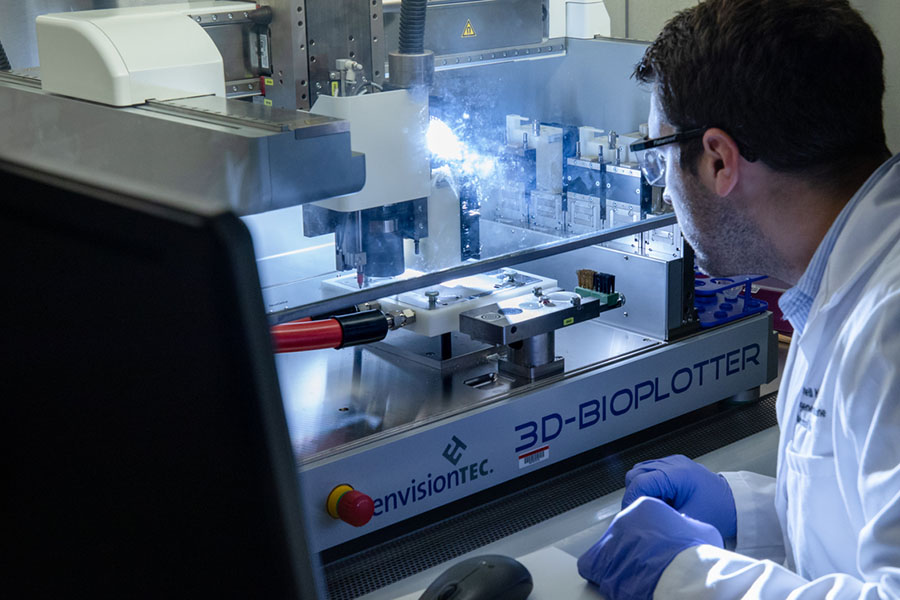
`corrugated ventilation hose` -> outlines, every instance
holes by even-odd
[[[424,50],[424,41],[427,0],[402,0],[399,31],[399,52],[405,54],[421,54]]]

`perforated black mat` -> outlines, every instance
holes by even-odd
[[[705,409],[679,419],[675,429],[629,446],[531,486],[380,544],[341,558],[324,566],[330,600],[350,600],[476,549],[619,489],[623,486],[625,472],[636,462],[672,454],[682,454],[694,458],[776,425],[775,406],[776,392],[750,404],[719,407],[712,413]]]

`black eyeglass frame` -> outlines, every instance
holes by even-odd
[[[702,127],[655,138],[635,142],[630,145],[631,152],[637,152],[646,150],[673,143],[685,141],[700,137],[707,131],[708,127]]]
[[[643,140],[632,143],[629,147],[632,152],[638,152],[655,148],[673,143],[686,141],[692,139],[702,136],[711,127],[701,127],[660,137]],[[735,139],[737,145],[742,156],[749,162],[754,162],[759,159],[754,152]]]

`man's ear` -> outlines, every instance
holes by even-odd
[[[730,194],[738,184],[741,172],[741,157],[739,149],[734,139],[723,130],[716,128],[710,128],[704,134],[702,139],[704,151],[699,161],[700,175],[701,180],[718,196],[724,197]]]

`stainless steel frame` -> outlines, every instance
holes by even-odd
[[[335,80],[335,59],[348,58],[362,64],[366,78],[379,86],[384,82],[385,49],[382,16],[382,0],[265,0],[260,4],[272,7],[274,16],[271,26],[273,57],[272,89],[267,88],[266,97],[277,107],[309,109],[319,94],[331,94],[331,81]]]
[[[40,81],[0,72],[0,154],[10,153],[16,160],[54,172],[66,171],[76,178],[92,181],[107,181],[116,188],[140,186],[153,196],[186,195],[211,204],[225,203],[241,216],[356,191],[362,187],[365,175],[363,156],[351,153],[348,122],[337,119],[210,96],[166,102],[152,102],[135,108],[114,108],[45,93],[39,87]]]
[[[427,350],[420,336],[398,330],[380,344],[335,352],[329,351],[276,355],[276,362],[290,422],[296,452],[303,463],[311,463],[419,428],[441,419],[458,415],[514,395],[527,395],[529,390],[545,387],[548,383],[531,383],[504,376],[482,377],[497,372],[497,356],[491,357],[489,351],[476,363],[447,372],[410,360],[406,353],[416,347],[423,358]],[[593,321],[558,331],[556,354],[565,359],[569,377],[620,361],[644,351],[661,346],[661,341],[617,329]],[[491,350],[490,346],[463,341],[463,348]]]
[[[284,108],[301,108],[306,109],[310,108],[308,54],[306,27],[306,0],[271,0],[261,3],[272,7],[275,17],[270,27],[272,38],[272,58],[273,68],[272,85],[266,88],[266,98],[272,101],[273,105]]]
[[[762,314],[668,344],[612,328],[593,321],[558,331],[557,353],[565,356],[569,371],[545,381],[517,386],[501,375],[483,387],[471,385],[497,369],[490,363],[477,367],[443,375],[374,348],[320,353],[314,356],[279,356],[278,369],[292,436],[308,492],[305,506],[313,522],[315,547],[325,549],[390,526],[476,492],[484,490],[769,381],[775,376],[778,344],[771,328],[771,315]],[[321,507],[329,490],[344,482],[376,499],[376,515],[366,526],[357,528],[329,517]],[[399,495],[418,482],[449,478],[450,473],[474,463],[480,474],[477,480],[459,480],[453,488],[416,496],[418,501],[401,503]],[[462,441],[466,451],[454,455],[455,440]]]

